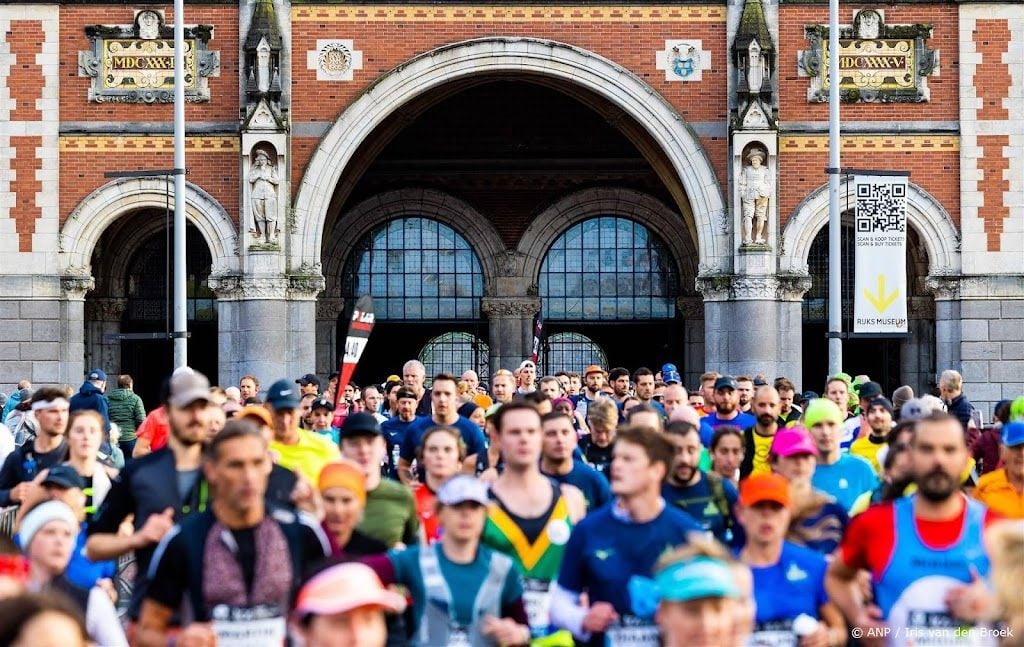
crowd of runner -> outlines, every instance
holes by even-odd
[[[532,361],[481,379],[475,372],[431,375],[414,359],[381,383],[361,387],[310,374],[263,383],[251,374],[222,389],[191,368],[178,369],[163,385],[160,406],[147,413],[128,376],[91,371],[78,391],[20,383],[5,401],[0,426],[0,645],[352,646],[574,645],[645,646],[1024,645],[1024,396],[997,404],[989,425],[967,399],[959,373],[943,371],[937,395],[915,395],[907,385],[889,394],[866,376],[835,375],[818,392],[802,391],[789,379],[707,373],[689,391],[674,365],[633,370],[597,366],[541,377]]]

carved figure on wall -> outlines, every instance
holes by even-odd
[[[739,193],[741,204],[742,226],[742,243],[746,245],[755,244],[766,244],[766,228],[768,207],[772,192],[772,185],[769,170],[764,164],[766,156],[762,149],[756,148],[747,153],[748,164],[744,166],[738,180]]]
[[[160,16],[155,11],[147,10],[139,13],[137,17],[139,38],[146,40],[150,40],[158,38],[160,25]]]
[[[271,82],[271,50],[265,39],[262,39],[256,53],[256,77],[258,91],[265,94],[269,91]]]
[[[280,183],[276,166],[266,151],[258,150],[255,155],[247,180],[251,183],[251,206],[254,226],[251,231],[258,239],[261,235],[266,243],[272,243],[276,241],[279,232],[278,225],[278,187]]]
[[[761,48],[756,40],[752,40],[748,51],[747,80],[748,89],[752,93],[759,93],[767,75],[767,62],[762,55]]]
[[[879,13],[873,10],[863,10],[858,13],[855,18],[855,29],[857,37],[864,40],[874,40],[880,38],[881,22],[881,17]]]

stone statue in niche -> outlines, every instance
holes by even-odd
[[[865,40],[874,40],[880,38],[881,24],[881,17],[879,13],[873,10],[864,10],[859,12],[855,18],[855,30],[857,38]]]
[[[265,38],[261,40],[256,52],[256,73],[257,87],[260,93],[268,93],[271,83],[271,49]]]
[[[279,236],[278,221],[278,187],[280,182],[276,165],[265,150],[260,149],[256,152],[248,176],[251,187],[250,199],[253,221],[253,227],[250,231],[258,241],[261,235],[265,244],[274,244]]]
[[[772,184],[769,170],[764,164],[767,156],[761,148],[754,148],[746,155],[748,164],[744,165],[738,180],[739,195],[741,203],[742,229],[742,245],[767,245],[766,230],[768,208],[772,193]]]
[[[747,85],[750,92],[755,94],[760,92],[768,74],[767,61],[762,55],[761,48],[756,39],[751,41],[748,51],[748,57],[746,74],[747,78]]]
[[[159,35],[160,21],[160,16],[155,11],[147,10],[139,13],[137,18],[139,38],[146,40],[156,39]]]

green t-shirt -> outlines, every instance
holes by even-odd
[[[394,570],[396,582],[408,587],[413,599],[413,610],[416,627],[420,624],[424,613],[427,596],[419,562],[421,550],[434,550],[436,546],[440,569],[451,593],[456,622],[463,626],[470,626],[474,619],[474,604],[479,591],[489,574],[489,566],[492,549],[481,545],[473,562],[466,564],[457,564],[448,560],[437,543],[430,546],[417,545],[401,551],[389,551],[388,556]],[[507,607],[523,596],[523,588],[518,568],[512,567],[508,571],[502,588],[501,607]]]
[[[406,487],[388,479],[382,479],[378,487],[367,493],[367,501],[362,521],[358,527],[359,530],[391,547],[400,542],[410,545],[418,543],[418,519],[412,494]]]

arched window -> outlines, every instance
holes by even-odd
[[[674,317],[679,282],[676,267],[664,243],[644,226],[626,218],[602,216],[583,221],[567,229],[549,249],[541,266],[539,277],[539,293],[543,300],[544,317],[549,320],[589,321],[596,320],[629,320],[670,319]]]
[[[418,358],[426,368],[426,376],[433,376],[443,372],[454,374],[458,378],[464,371],[472,369],[480,376],[489,376],[489,346],[479,338],[469,333],[461,332],[453,332],[440,335],[432,339],[423,347]]]
[[[150,237],[132,259],[127,276],[127,319],[139,321],[160,321],[166,319],[171,278],[173,274],[173,257],[168,261],[165,233],[160,233]],[[187,299],[186,304],[188,321],[213,321],[215,317],[215,297],[207,282],[212,264],[212,257],[206,241],[198,229],[189,225],[186,230],[187,269],[186,284]]]
[[[588,337],[582,334],[573,332],[564,332],[550,335],[545,341],[541,360],[541,374],[548,375],[561,371],[582,373],[586,367],[594,364],[604,367],[608,365],[606,354],[598,344]]]
[[[411,217],[393,220],[375,228],[360,240],[346,262],[342,283],[343,297],[350,299],[369,293],[373,296],[377,318],[384,320],[455,320],[480,319],[480,300],[483,294],[483,275],[479,260],[467,241],[451,227],[426,218]]]
[[[827,225],[818,232],[812,243],[808,255],[808,269],[811,279],[811,286],[803,299],[803,320],[810,322],[823,322],[828,320],[829,262],[829,234]],[[842,224],[841,256],[842,314],[844,325],[847,330],[852,316],[852,296],[854,287],[855,255],[855,234],[852,224]],[[852,219],[852,214],[845,214]]]

